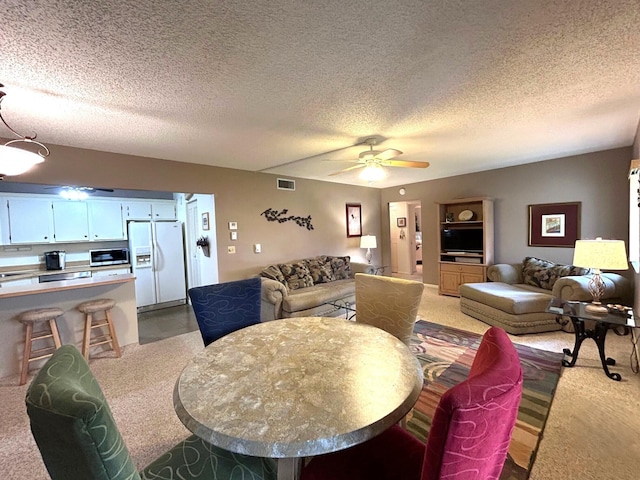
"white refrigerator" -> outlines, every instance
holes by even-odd
[[[135,282],[136,304],[139,310],[143,310],[166,307],[176,304],[186,304],[186,289],[183,234],[182,222],[176,221],[160,221],[156,222],[138,221],[130,221],[128,225],[128,234],[132,268],[132,272],[136,278]]]

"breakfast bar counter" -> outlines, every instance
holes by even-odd
[[[96,277],[5,287],[0,288],[0,378],[19,373],[24,343],[24,327],[16,318],[21,312],[32,309],[55,307],[61,308],[65,312],[57,321],[61,339],[63,344],[73,343],[80,348],[84,323],[84,315],[75,308],[82,302],[104,298],[113,298],[116,303],[112,315],[118,339],[121,346],[138,342],[137,314],[134,282],[135,276],[131,274],[123,274],[101,277]]]

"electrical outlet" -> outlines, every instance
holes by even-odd
[[[228,254],[235,254],[236,252],[236,247],[234,246],[228,246]]]

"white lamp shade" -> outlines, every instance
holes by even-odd
[[[372,235],[363,235],[365,236],[361,236],[360,243],[360,248],[377,248],[376,236]]]
[[[10,176],[22,174],[31,168],[35,165],[43,162],[44,158],[37,153],[11,146],[4,145],[0,145],[0,175]]]
[[[628,263],[624,241],[620,240],[604,240],[600,238],[593,240],[576,240],[573,261],[573,265],[586,268],[595,268],[603,270],[628,270]]]

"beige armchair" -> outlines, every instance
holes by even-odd
[[[389,277],[359,273],[355,275],[356,291],[356,321],[380,328],[392,334],[408,345],[409,345],[423,292],[424,284],[420,282]]]

